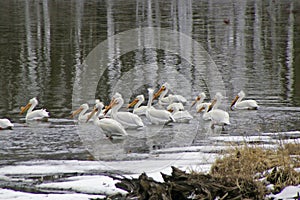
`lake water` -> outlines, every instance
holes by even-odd
[[[15,125],[14,130],[0,131],[0,162],[2,166],[17,165],[22,161],[31,162],[53,160],[102,160],[106,161],[131,160],[147,160],[148,156],[154,151],[175,147],[212,147],[218,145],[221,141],[208,139],[210,135],[244,136],[259,136],[269,133],[291,133],[283,136],[273,135],[271,139],[298,139],[300,126],[300,9],[298,1],[222,1],[218,0],[184,1],[170,0],[166,1],[148,0],[127,1],[123,0],[113,1],[53,1],[41,0],[39,1],[1,1],[0,6],[0,118],[10,118]],[[76,120],[70,119],[70,112],[81,104],[88,102],[91,108],[96,97],[108,104],[113,94],[119,91],[123,96],[126,104],[138,94],[144,94],[147,100],[147,88],[151,87],[157,90],[164,81],[171,85],[171,93],[184,95],[189,102],[185,107],[195,118],[188,124],[175,123],[168,126],[152,126],[143,118],[147,128],[140,130],[128,130],[130,137],[109,141],[92,125],[78,126]],[[229,112],[231,124],[224,132],[213,130],[190,105],[199,92],[206,92],[208,102],[218,90],[226,97],[220,107]],[[37,108],[46,108],[50,113],[51,117],[47,123],[26,123],[23,116],[19,115],[20,107],[26,105],[29,99],[36,96],[40,102]],[[231,101],[240,90],[245,90],[246,99],[256,99],[261,109],[254,111],[230,111],[229,106]],[[265,139],[264,144],[270,143]]]

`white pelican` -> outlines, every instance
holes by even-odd
[[[4,119],[0,119],[0,130],[9,129],[11,129],[15,126],[10,122],[11,121],[5,118]]]
[[[259,108],[259,107],[256,101],[254,100],[246,100],[242,101],[242,100],[245,96],[245,93],[241,90],[232,102],[230,108],[232,109],[230,110],[238,109],[242,109],[255,110]]]
[[[211,128],[214,128],[215,124],[216,125],[222,126],[223,131],[225,125],[230,125],[229,116],[228,112],[225,111],[220,109],[217,109],[220,104],[222,99],[224,98],[221,93],[217,92],[213,100],[209,106],[206,104],[202,105],[205,107],[205,110],[203,118],[210,118],[211,122]],[[201,112],[201,107],[200,110],[197,112]]]
[[[182,103],[178,104],[169,105],[168,108],[169,108],[168,111],[172,113],[172,117],[174,118],[176,122],[189,123],[190,120],[193,119],[193,118],[188,111],[179,110],[181,109],[181,108],[180,104],[183,105],[181,104]]]
[[[162,110],[156,109],[150,105],[152,105],[152,103],[154,90],[150,88],[148,88],[149,96],[148,104],[147,105],[146,116],[149,121],[153,124],[164,124],[171,121],[175,122],[176,121],[173,117],[171,113],[165,110]]]
[[[87,119],[90,113],[86,113],[89,108],[88,104],[84,103],[86,104],[83,104],[76,110],[72,112],[71,117],[73,118],[78,114],[79,114],[78,121],[81,122],[85,122]]]
[[[28,103],[25,107],[21,107],[21,111],[20,114],[23,114],[26,110],[27,112],[25,119],[26,117],[26,120],[47,120],[49,118],[49,114],[45,109],[33,110],[36,106],[38,103],[38,101],[35,96],[34,98],[30,99]]]
[[[118,98],[113,98],[113,99],[110,105],[106,109],[106,113],[107,111],[107,110],[111,109],[111,117],[122,124],[125,128],[135,128],[144,127],[144,125],[140,117],[137,115],[130,112],[119,112],[119,109],[123,106],[124,102],[123,98],[121,97],[116,97]]]
[[[207,104],[203,104],[199,111],[197,112],[201,112],[203,109],[205,110],[203,114],[203,119],[206,120],[211,120],[211,128],[214,129],[215,125],[217,125],[222,126],[222,130],[224,130],[224,126],[226,125],[230,125],[229,116],[229,114],[225,111],[218,109],[214,109],[210,111],[208,111],[210,106]]]
[[[171,103],[171,104],[167,106],[167,110],[172,113],[174,110],[179,111],[183,111],[184,109],[184,107],[182,103]]]
[[[111,111],[110,109],[106,114],[105,112],[105,108],[104,108],[100,111],[102,112],[99,112],[98,118],[103,119],[101,118],[110,117]],[[101,99],[95,99],[95,105],[101,102],[103,104],[100,100]],[[90,114],[89,112],[88,114]]]
[[[169,94],[168,97],[165,97],[165,96],[168,92],[170,88],[170,86],[167,82],[165,83],[164,83],[158,91],[158,92],[154,94],[153,100],[159,97],[159,101],[158,99],[159,104],[164,105],[168,105],[174,102],[179,102],[183,104],[186,104],[187,100],[181,95],[175,95]]]
[[[207,102],[208,103],[204,102],[203,102],[206,97],[205,93],[203,92],[201,92],[195,99],[192,103],[191,107],[193,107],[196,103],[196,109],[197,113],[200,109],[201,108],[202,108],[204,104],[207,104],[209,107],[211,103]]]
[[[106,136],[112,139],[112,136],[126,136],[128,135],[124,128],[120,123],[113,119],[109,118],[104,118],[100,120],[99,119],[97,116],[101,113],[102,109],[104,106],[102,102],[97,102],[93,110],[89,116],[88,117],[86,121],[87,122],[92,118],[95,125],[99,127]]]
[[[130,107],[134,106],[133,113],[139,115],[139,116],[144,115],[146,115],[146,112],[147,106],[140,106],[144,101],[145,100],[144,95],[139,95],[129,104],[128,104],[127,108],[131,108]]]

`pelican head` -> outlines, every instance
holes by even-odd
[[[89,107],[88,104],[84,103],[86,104],[83,104],[76,110],[72,112],[71,117],[73,118],[83,110],[86,110],[84,109],[88,110]]]
[[[224,97],[220,92],[217,92],[215,95],[215,96],[210,105],[209,104],[208,112],[212,110],[216,103],[221,101]]]
[[[121,102],[122,97],[118,97],[114,98],[113,96],[113,98],[108,106],[105,107],[104,114],[105,114],[116,105],[120,104]]]
[[[192,103],[191,107],[193,107],[196,103],[200,101],[201,103],[205,98],[206,96],[204,92],[201,92],[195,99]]]
[[[22,107],[21,108],[20,114],[22,114],[29,109],[32,105],[35,106],[38,104],[38,101],[35,96],[34,98],[30,99],[26,106]]]
[[[170,86],[166,81],[160,88],[158,91],[158,92],[155,93],[153,97],[153,100],[158,98],[161,94],[162,92],[170,88]]]
[[[88,116],[86,122],[88,122],[95,114],[96,113],[104,107],[104,104],[99,100],[94,107],[92,111]]]
[[[242,89],[238,94],[237,96],[236,94],[236,96],[233,100],[230,106],[230,109],[233,110],[233,107],[238,100],[238,99],[242,99],[245,95],[245,94]]]
[[[244,98],[245,96],[245,94],[243,90],[241,90],[238,94],[238,95],[240,98]]]
[[[127,105],[127,109],[128,108],[135,106],[138,102],[143,102],[144,100],[144,95],[138,95],[131,103]]]

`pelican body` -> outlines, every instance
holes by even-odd
[[[11,121],[5,118],[4,119],[0,119],[0,130],[11,129],[15,126],[10,122]]]
[[[86,121],[88,122],[92,117],[94,125],[98,126],[103,133],[108,137],[109,137],[111,140],[113,136],[126,136],[128,135],[123,126],[117,121],[113,119],[109,118],[104,118],[100,120],[99,120],[98,116],[99,116],[104,106],[102,102],[97,102],[93,110],[88,117]]]
[[[181,106],[183,107],[181,103],[178,104],[170,105],[167,107],[169,108],[168,111],[172,112],[172,116],[175,120],[176,122],[189,123],[191,119],[193,119],[192,115],[187,111],[181,110]]]
[[[124,101],[122,97],[115,97],[117,98],[113,98],[112,102],[110,104],[107,109],[111,109],[111,117],[120,123],[126,128],[135,128],[144,127],[144,125],[141,119],[138,115],[128,112],[119,112],[119,110],[122,106],[124,103]]]
[[[49,117],[49,111],[48,113],[45,109],[33,110],[38,104],[38,101],[35,96],[34,98],[30,99],[28,103],[25,107],[21,107],[21,111],[20,114],[23,114],[26,110],[27,112],[25,119],[28,120],[34,120],[47,121],[47,120]]]
[[[210,111],[208,111],[210,107],[208,104],[203,104],[201,109],[203,110],[204,108],[203,119],[206,120],[211,120],[211,128],[214,128],[216,124],[217,125],[222,126],[223,130],[225,125],[230,125],[229,116],[228,112],[224,111],[220,109],[214,109]],[[200,111],[199,111],[197,112],[202,112]]]
[[[232,102],[230,107],[232,111],[233,110],[235,109],[252,110],[257,110],[259,107],[256,101],[254,100],[243,100],[243,101],[241,100],[245,97],[245,93],[241,90]]]
[[[174,122],[176,121],[173,117],[171,113],[166,110],[162,110],[156,109],[150,105],[152,105],[152,103],[154,90],[150,88],[148,89],[149,97],[148,103],[147,105],[146,116],[149,121],[153,124],[164,124],[172,121]]]

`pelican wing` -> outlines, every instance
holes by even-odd
[[[120,122],[122,124],[129,127],[138,126],[139,126],[143,127],[144,125],[141,119],[138,115],[128,112],[117,112],[116,115],[116,120]]]
[[[225,111],[219,109],[215,109],[209,112],[209,113],[211,117],[211,120],[215,122],[217,124],[225,124],[229,125],[230,124],[229,119],[229,114]]]
[[[170,97],[172,102],[180,102],[184,104],[186,104],[187,101],[186,98],[181,95],[173,95]]]
[[[26,119],[31,120],[37,120],[45,118],[48,118],[49,116],[49,111],[48,113],[45,109],[41,109],[39,110],[35,110],[29,113],[28,114],[27,112]]]
[[[173,117],[176,121],[177,122],[188,122],[192,119],[193,119],[192,115],[189,115],[191,114],[187,111],[178,111],[174,113],[173,116]]]
[[[143,115],[145,115],[146,114],[147,106],[141,106],[133,110],[133,113],[140,116]]]
[[[113,119],[109,118],[104,118],[102,119],[98,122],[100,127],[105,133],[109,133],[111,135],[114,133],[118,133],[122,135],[128,135],[124,128],[120,123]]]
[[[236,103],[235,107],[238,109],[257,109],[259,107],[256,101],[254,100],[246,100]]]

